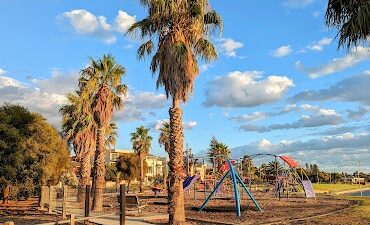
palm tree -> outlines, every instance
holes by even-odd
[[[329,0],[325,17],[327,26],[331,27],[335,27],[339,29],[338,33],[339,39],[338,48],[345,46],[348,50],[352,46],[356,46],[363,42],[369,41],[370,31],[370,1],[366,0]]]
[[[91,159],[95,151],[96,147],[96,135],[95,122],[94,122],[91,110],[81,97],[78,92],[76,93],[70,93],[66,95],[68,103],[62,106],[59,111],[62,115],[62,128],[63,134],[66,139],[68,143],[72,145],[76,156],[76,160],[80,163],[79,178],[79,184],[77,200],[80,202],[84,202],[86,185],[89,185],[90,181],[91,169]]]
[[[167,122],[162,123],[162,125],[160,129],[160,134],[158,138],[158,142],[162,148],[163,145],[164,147],[166,152],[169,153],[170,149],[170,123],[166,121]]]
[[[140,177],[139,192],[141,193],[143,190],[144,168],[144,161],[146,157],[149,153],[150,147],[151,149],[151,144],[152,138],[148,133],[150,129],[148,128],[144,128],[144,126],[139,126],[141,127],[136,128],[136,132],[131,133],[131,144],[132,142],[134,152],[139,156],[140,162]]]
[[[109,129],[113,113],[113,111],[121,109],[123,106],[122,96],[126,94],[127,86],[121,83],[122,76],[125,74],[125,69],[115,61],[115,59],[110,55],[103,55],[103,57],[97,60],[91,58],[89,66],[81,71],[81,76],[79,80],[79,86],[81,90],[81,97],[89,102],[91,107],[96,125],[96,150],[94,160],[94,170],[93,177],[94,187],[93,210],[98,211],[102,211],[103,201],[103,190],[105,183],[105,166],[106,144],[107,132]]]
[[[211,157],[211,162],[215,164],[219,169],[226,159],[230,158],[231,153],[229,147],[225,144],[221,142],[220,142],[214,137],[213,136],[210,142],[210,146],[208,152],[208,156]]]
[[[221,29],[222,25],[221,18],[209,5],[207,0],[162,0],[156,1],[144,0],[140,0],[141,4],[148,9],[148,16],[142,20],[135,23],[129,28],[128,33],[133,34],[138,33],[143,40],[147,40],[138,49],[138,58],[143,59],[146,55],[150,55],[155,51],[151,63],[150,69],[153,74],[159,71],[156,83],[157,87],[164,86],[167,97],[172,96],[172,108],[169,109],[170,119],[170,132],[169,171],[169,180],[170,186],[168,195],[169,203],[169,224],[185,224],[184,197],[182,188],[182,184],[185,177],[183,170],[183,154],[182,150],[183,146],[182,111],[179,103],[188,101],[189,93],[192,93],[195,77],[199,74],[197,56],[208,62],[217,58],[217,54],[213,45],[207,38],[211,32],[217,28]]]
[[[283,165],[278,161],[272,161],[270,162],[269,162],[266,168],[266,175],[273,177],[275,177],[275,180],[276,178],[277,180],[276,175],[281,175],[281,174],[284,170]]]

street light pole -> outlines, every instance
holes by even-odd
[[[362,193],[360,180],[359,171],[359,163],[362,161],[356,161],[357,165],[357,174],[358,182],[360,190],[360,195],[362,198]]]

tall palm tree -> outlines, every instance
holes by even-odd
[[[217,54],[213,45],[208,39],[209,33],[222,26],[221,18],[209,5],[207,0],[160,0],[156,1],[146,0],[140,0],[141,4],[148,9],[148,16],[142,20],[135,23],[129,28],[128,33],[133,34],[138,33],[143,40],[147,40],[138,49],[138,58],[143,59],[146,55],[150,55],[155,51],[151,63],[150,69],[153,74],[159,71],[156,83],[157,87],[164,86],[167,97],[172,96],[172,106],[169,110],[170,118],[170,129],[171,133],[170,137],[169,168],[169,178],[170,186],[168,195],[169,203],[169,224],[185,224],[184,197],[182,185],[185,176],[183,169],[183,144],[182,111],[179,103],[188,101],[189,93],[192,92],[195,78],[199,74],[197,56],[208,62],[217,58]]]
[[[139,192],[141,193],[143,190],[144,168],[144,161],[146,157],[149,153],[149,151],[151,147],[151,142],[153,138],[149,135],[149,128],[144,128],[144,126],[137,127],[135,132],[131,133],[131,144],[132,142],[134,152],[139,156],[140,162],[140,175]]]
[[[80,202],[84,202],[86,185],[88,185],[90,181],[91,171],[91,159],[95,151],[96,147],[96,129],[91,110],[81,97],[78,92],[76,93],[70,93],[66,95],[68,103],[62,106],[59,111],[62,115],[62,128],[63,134],[67,140],[73,147],[76,156],[76,160],[80,163],[79,173],[79,184],[77,200]]]
[[[111,55],[103,55],[103,57],[97,60],[91,58],[89,66],[81,71],[81,76],[79,80],[79,86],[81,90],[81,97],[91,103],[90,105],[92,109],[94,118],[96,125],[96,148],[94,160],[94,170],[93,177],[94,187],[93,210],[98,211],[102,211],[103,203],[103,190],[105,183],[105,166],[106,144],[106,135],[110,125],[114,110],[122,109],[123,105],[122,96],[126,94],[127,86],[121,83],[122,76],[125,74],[125,69],[120,64],[119,65]]]
[[[158,142],[162,148],[163,145],[164,147],[166,152],[169,153],[170,149],[170,123],[166,121],[167,122],[162,123],[160,130],[159,128],[160,133],[158,138]]]
[[[328,0],[328,4],[326,13],[325,17],[327,26],[331,27],[335,27],[339,29],[338,33],[339,39],[338,47],[345,47],[349,50],[351,46],[356,46],[363,42],[369,41],[370,31],[370,0]]]

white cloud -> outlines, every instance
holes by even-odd
[[[158,120],[150,127],[152,127],[156,130],[158,131],[162,128],[163,124],[163,123],[168,122],[169,122],[169,119],[161,119],[163,120]],[[190,130],[192,130],[196,125],[197,127],[197,122],[195,121],[186,121],[184,122],[183,123],[183,129]]]
[[[96,16],[89,12],[83,9],[78,9],[63,13],[63,16],[69,20],[70,24],[74,30],[77,34],[84,35],[88,34],[93,36],[104,41],[105,43],[110,44],[114,43],[116,41],[116,37],[112,32],[112,26],[107,23],[106,17],[102,16]]]
[[[51,93],[55,93],[64,95],[66,93],[74,91],[78,82],[78,78],[79,76],[78,72],[62,73],[61,71],[57,70],[53,70],[51,73],[51,77],[50,77],[46,79],[32,79],[31,82],[37,87],[46,92]]]
[[[267,117],[267,114],[263,112],[254,112],[250,114],[244,114],[232,117],[229,119],[231,120],[239,122],[247,122],[252,121],[259,120],[263,119]]]
[[[21,105],[27,107],[32,111],[40,113],[48,119],[48,121],[58,128],[60,127],[61,116],[58,111],[61,106],[67,102],[65,94],[74,90],[77,88],[77,83],[78,73],[75,72],[65,73],[55,70],[52,73],[50,78],[44,79],[32,79],[30,83],[23,83],[11,77],[2,75],[0,78],[0,105],[6,102]],[[147,116],[149,116],[153,114],[152,110],[156,110],[164,108],[167,103],[166,95],[149,92],[138,92],[129,93],[124,100],[124,107],[122,111],[116,112],[114,114],[114,119],[126,122],[145,120]]]
[[[0,105],[6,102],[15,104],[19,104],[28,108],[33,112],[37,112],[41,114],[47,118],[49,122],[53,124],[55,127],[59,128],[60,124],[60,117],[58,111],[61,105],[66,103],[66,99],[62,90],[56,90],[51,87],[46,85],[46,83],[53,84],[59,81],[58,85],[62,86],[66,85],[70,85],[70,82],[62,83],[69,79],[62,80],[58,80],[58,78],[52,76],[48,81],[44,79],[40,86],[36,83],[33,85],[21,82],[13,78],[6,76],[0,76],[0,97],[1,95]],[[74,79],[71,74],[69,78]]]
[[[212,106],[229,107],[249,107],[278,101],[287,90],[294,85],[292,80],[285,76],[269,76],[262,80],[262,73],[258,71],[247,71],[243,72],[237,71],[228,73],[226,76],[218,77],[209,82],[206,92],[206,99],[203,104],[208,107]]]
[[[267,126],[260,126],[252,124],[244,124],[239,127],[239,130],[261,132],[259,133],[267,132],[275,130],[288,129],[306,128],[319,127],[329,125],[337,125],[342,123],[343,119],[335,110],[331,109],[319,108],[321,107],[305,104],[299,107],[306,112],[310,112],[310,115],[303,114],[300,119],[294,122],[290,123],[278,124],[274,124]]]
[[[128,13],[121,10],[120,9],[117,16],[115,19],[115,29],[120,32],[123,33],[125,33],[132,24],[136,22],[136,16],[132,16],[128,14]]]
[[[6,71],[1,68],[0,69],[0,76],[4,75],[8,72]]]
[[[321,168],[326,166],[336,168],[341,168],[341,170],[355,170],[355,161],[361,159],[364,163],[370,160],[370,134],[356,134],[348,133],[339,135],[321,137],[305,141],[297,140],[283,140],[278,143],[273,143],[268,140],[264,139],[256,142],[252,142],[243,146],[236,147],[232,149],[233,157],[241,157],[247,154],[265,153],[267,152],[282,155],[290,155],[294,158],[302,163],[306,162],[311,163],[315,161],[319,164]],[[370,170],[370,165],[363,164],[362,168],[366,170]]]
[[[310,45],[307,48],[314,51],[322,51],[324,46],[325,46],[329,45],[332,41],[332,38],[329,38],[325,37],[320,40],[316,42],[314,42]]]
[[[221,42],[220,47],[222,52],[228,56],[231,57],[236,57],[237,55],[236,50],[243,47],[244,45],[243,43],[236,41],[230,38],[221,38],[219,41]]]
[[[338,72],[351,67],[363,61],[368,60],[370,59],[370,48],[368,47],[364,48],[366,47],[364,47],[360,46],[356,48],[356,47],[351,50],[350,54],[347,55],[341,58],[336,58],[332,60],[328,63],[324,65],[316,67],[308,68],[304,66],[302,62],[298,61],[296,63],[296,67],[298,70],[306,73],[313,79],[328,75],[332,73]]]
[[[294,102],[303,101],[320,101],[329,100],[349,102],[357,102],[366,106],[370,106],[370,75],[366,73],[361,73],[363,74],[356,75],[345,79],[336,83],[330,87],[326,89],[317,90],[317,91],[312,90],[306,91],[301,92],[292,97],[290,100]]]
[[[294,9],[303,8],[312,4],[315,0],[283,0],[283,6],[287,8]]]
[[[197,122],[195,121],[188,121],[183,123],[183,128],[189,130],[193,129],[196,125],[197,127]]]
[[[113,25],[109,24],[105,16],[96,16],[90,12],[84,9],[76,9],[68,12],[63,13],[62,17],[67,19],[75,32],[81,35],[89,35],[93,37],[97,38],[103,41],[108,44],[115,43],[117,39],[115,33],[116,32],[124,33],[136,20],[136,17],[130,15],[126,12],[119,10]]]
[[[166,96],[162,94],[158,94],[151,92],[141,92],[137,91],[133,93],[128,93],[124,100],[124,106],[123,110],[115,113],[114,118],[116,120],[127,122],[144,121],[147,116],[151,115],[151,110],[155,110],[164,108],[167,104],[167,100]]]
[[[288,55],[294,50],[292,50],[290,45],[284,45],[286,46],[282,46],[278,48],[275,50],[274,51],[272,54],[274,57],[283,57]]]

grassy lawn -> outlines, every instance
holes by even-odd
[[[346,191],[354,190],[359,189],[366,188],[370,188],[369,186],[367,186],[361,185],[361,186],[353,184],[354,185],[348,184],[320,184],[314,183],[313,186],[315,191],[318,192],[333,192],[331,193]]]
[[[357,207],[353,208],[353,209],[350,213],[355,217],[360,217],[370,221],[370,198],[368,197],[361,197],[347,196],[343,196],[340,198],[351,200],[356,200],[360,201],[360,205]]]

